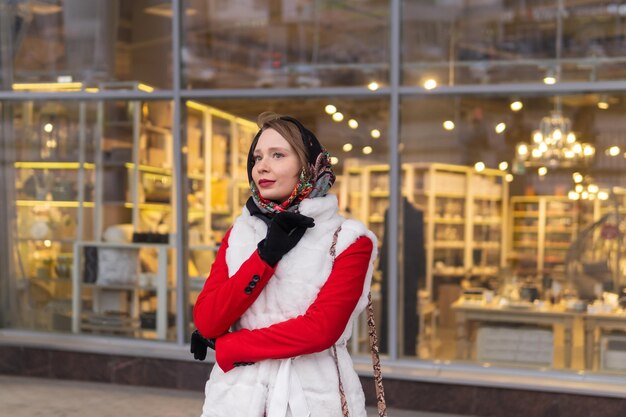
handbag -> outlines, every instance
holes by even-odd
[[[367,316],[368,330],[371,354],[372,358],[378,413],[378,417],[387,417],[386,405],[379,355],[378,340],[376,332],[372,302],[371,291],[368,295]],[[337,369],[339,390],[343,417],[350,417],[349,410],[345,393],[342,382],[337,353],[336,345],[332,345],[332,355]],[[330,249],[333,265],[336,257],[336,246],[341,226],[335,231],[332,244]]]

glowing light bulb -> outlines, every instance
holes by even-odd
[[[372,153],[373,152],[373,148],[370,146],[366,146],[362,148],[362,150],[363,154],[368,155]]]
[[[511,182],[514,180],[514,176],[513,175],[509,173],[510,174],[506,174],[505,179],[506,181],[510,183]]]
[[[484,162],[477,162],[474,166],[474,167],[477,172],[481,172],[485,170],[486,166],[485,166]]]
[[[579,200],[580,196],[579,193],[578,193],[574,191],[569,191],[568,194],[568,198],[571,200]]]
[[[511,110],[516,112],[522,109],[523,108],[523,104],[521,101],[517,100],[515,101],[513,101],[510,105]]]
[[[358,123],[355,119],[350,119],[348,122],[349,127],[353,129],[354,129],[358,128],[359,124]]]
[[[54,127],[53,126],[51,123],[46,123],[43,128],[46,133],[50,133],[52,132]]]
[[[505,161],[503,161],[499,163],[499,169],[503,171],[506,171],[508,168],[508,163]]]
[[[429,79],[424,82],[423,87],[427,90],[431,90],[437,87],[438,84],[436,80],[432,79]]]
[[[333,105],[331,104],[329,104],[325,106],[325,112],[330,115],[334,114],[337,110],[337,108]]]
[[[545,176],[547,174],[548,170],[546,167],[542,167],[538,168],[538,175],[541,176]]]
[[[576,172],[572,174],[572,177],[575,183],[581,183],[583,180],[583,175],[578,172]]]
[[[381,132],[377,129],[372,129],[370,133],[372,138],[376,139],[380,138],[381,134]]]
[[[608,150],[608,154],[611,156],[616,156],[620,154],[621,152],[620,148],[617,146],[611,146]]]
[[[502,122],[500,123],[498,123],[495,127],[495,131],[496,133],[500,134],[504,132],[506,128],[506,124]]]
[[[343,145],[343,151],[345,152],[349,152],[353,149],[353,145],[351,143],[347,143]]]
[[[344,118],[344,115],[340,112],[335,112],[332,116],[333,120],[337,122],[341,122]]]
[[[337,165],[339,163],[339,159],[338,158],[333,156],[333,157],[330,158],[331,165]]]
[[[373,81],[374,82],[370,82],[367,87],[368,87],[368,89],[372,91],[376,91],[379,87],[379,84],[377,82]]]
[[[520,144],[518,147],[517,151],[520,156],[524,156],[528,154],[528,146],[525,144]]]
[[[455,127],[455,126],[454,122],[450,120],[447,120],[443,122],[443,125],[444,129],[450,131],[454,129]]]

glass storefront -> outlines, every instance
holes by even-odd
[[[216,1],[69,1],[29,2],[0,0],[0,86],[2,179],[7,197],[0,204],[3,258],[10,260],[1,265],[2,313],[6,329],[185,343],[192,327],[189,313],[208,273],[221,239],[249,196],[245,163],[259,113],[267,110],[293,115],[313,130],[332,155],[337,181],[333,188],[344,216],[362,220],[379,237],[379,252],[372,287],[382,350],[390,364],[405,359],[416,364],[455,363],[501,368],[626,374],[626,244],[625,130],[624,13],[622,5],[560,1],[400,2],[399,22],[392,20],[397,2],[375,1],[314,2]],[[368,355],[366,322],[360,321],[351,344],[352,353]],[[393,30],[400,32],[400,66],[393,66]],[[183,32],[174,34],[177,16]]]

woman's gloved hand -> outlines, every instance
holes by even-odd
[[[289,212],[281,212],[274,215],[268,226],[266,238],[259,242],[258,249],[260,257],[269,265],[273,267],[277,264],[279,260],[297,244],[304,234],[307,228],[314,227],[314,219],[297,213]]]
[[[198,330],[196,330],[191,334],[190,348],[190,352],[194,354],[194,359],[203,361],[206,357],[207,353],[207,348],[215,349],[215,339],[206,339],[200,334]]]

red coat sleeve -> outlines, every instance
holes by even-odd
[[[228,269],[225,258],[230,234],[230,228],[223,240],[204,286],[194,306],[193,314],[196,327],[205,338],[216,338],[227,332],[232,324],[236,322],[256,299],[273,274],[275,269],[270,266],[261,259],[257,250],[246,260],[232,277],[228,277]]]
[[[283,359],[322,351],[333,345],[342,334],[361,295],[374,243],[363,235],[337,257],[329,278],[320,290],[316,299],[303,315],[262,329],[250,330],[245,329],[222,336],[216,340],[216,360],[221,369],[225,372],[233,369],[235,363],[255,362],[267,359]]]

